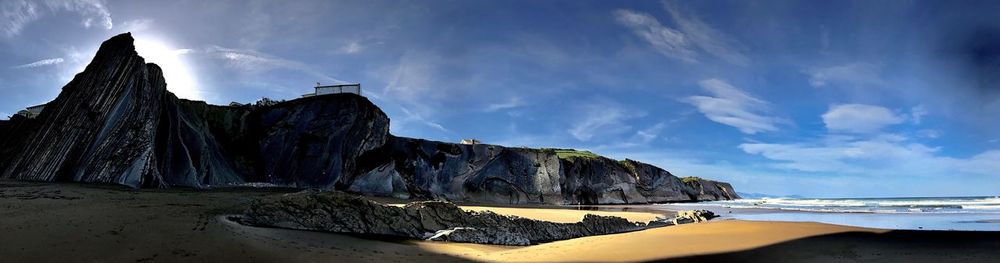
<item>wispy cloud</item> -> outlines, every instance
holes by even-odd
[[[967,172],[995,176],[1000,169],[1000,150],[991,150],[976,155],[966,160],[960,160],[959,165],[959,170]]]
[[[360,52],[365,48],[360,41],[350,41],[345,44],[339,48],[339,52],[341,53],[348,54],[355,54]]]
[[[617,10],[613,13],[618,23],[627,27],[635,34],[648,43],[661,54],[665,56],[687,62],[695,62],[699,61],[697,49],[735,65],[746,66],[751,60],[742,53],[744,45],[710,26],[701,20],[692,12],[685,10],[670,2],[664,2],[664,6],[673,21],[677,25],[677,29],[666,26],[650,14],[624,9]]]
[[[902,123],[904,118],[886,108],[878,106],[858,104],[843,104],[831,106],[829,110],[821,116],[828,130],[841,132],[864,133],[868,133],[877,132],[888,126]]]
[[[172,51],[172,54],[175,55],[182,55],[189,54],[194,52],[196,51],[194,49],[184,48],[181,49],[176,49]]]
[[[661,54],[665,56],[688,62],[696,62],[697,53],[692,48],[691,44],[683,32],[664,26],[654,16],[647,14],[624,9],[615,11],[614,14],[618,22],[632,30],[633,33],[640,37],[655,48]]]
[[[919,137],[933,139],[941,137],[943,134],[943,132],[939,130],[933,129],[922,129],[924,130],[920,130],[916,133]]]
[[[653,142],[659,137],[662,130],[668,126],[669,122],[660,122],[646,128],[637,130],[631,137],[624,138],[622,141],[613,141],[609,144],[603,144],[593,148],[596,150],[611,150],[611,151],[623,149],[648,148],[654,145]]]
[[[312,75],[325,81],[340,84],[348,82],[332,77],[304,63],[283,58],[254,50],[244,49],[234,49],[217,46],[213,46],[205,50],[209,53],[220,59],[227,60],[228,66],[242,70],[253,72],[266,71],[280,68],[294,70],[306,73]],[[186,54],[194,51],[189,49],[176,50],[180,54]]]
[[[406,105],[415,111],[423,114],[430,115],[434,114],[435,105],[431,103],[437,101],[444,92],[440,91],[436,92],[432,92],[435,87],[435,76],[439,75],[436,65],[440,62],[441,57],[428,55],[411,53],[403,55],[393,69],[386,73],[391,76],[386,86],[382,90],[380,96]]]
[[[49,59],[45,59],[25,64],[15,66],[12,68],[20,69],[31,68],[35,68],[39,67],[59,64],[64,62],[64,58],[53,58]]]
[[[122,31],[130,32],[134,33],[136,32],[140,32],[148,30],[153,26],[155,20],[149,19],[137,19],[133,20],[126,21],[121,25]]]
[[[881,67],[875,64],[860,62],[817,68],[805,71],[810,77],[809,82],[812,87],[822,87],[836,84],[858,86],[883,84],[884,82],[880,75]]]
[[[524,105],[524,103],[520,97],[512,97],[507,100],[502,102],[494,103],[487,105],[484,111],[489,112],[493,112],[520,107]]]
[[[406,108],[409,113],[402,113],[406,115],[420,116],[419,121],[439,131],[445,131],[450,129],[442,129],[441,121],[457,114],[464,114],[459,109],[465,107],[481,109],[483,105],[488,105],[490,98],[499,97],[488,93],[490,87],[495,87],[497,83],[482,83],[482,74],[467,58],[443,53],[438,50],[413,48],[403,51],[396,63],[368,69],[366,74],[378,82],[385,81],[383,87],[373,87],[368,94],[378,97],[380,101]],[[421,130],[401,126],[394,126],[393,131],[405,136],[441,136],[435,130],[430,134],[421,134]],[[493,109],[500,110],[499,106],[506,105],[498,105]]]
[[[640,143],[645,144],[649,143],[656,139],[659,135],[662,130],[666,127],[668,123],[664,122],[660,122],[653,125],[645,129],[640,130],[636,131],[636,133],[633,137],[634,140]]]
[[[772,117],[764,116],[762,112],[767,111],[770,103],[755,97],[719,79],[709,79],[698,82],[702,88],[712,94],[711,96],[691,96],[681,100],[694,106],[709,119],[716,122],[738,128],[742,133],[753,134],[780,130],[775,126],[782,120]]]
[[[612,137],[608,140],[604,140],[598,145],[591,148],[595,150],[612,152],[625,151],[623,150],[633,151],[641,149],[656,149],[660,147],[665,143],[670,144],[676,144],[681,142],[679,137],[674,132],[668,132],[664,135],[664,130],[690,117],[695,111],[691,110],[677,113],[674,118],[655,122],[651,125],[640,120],[632,121],[627,122],[636,126],[644,125],[646,126],[636,127],[635,131],[630,134],[625,132],[619,136]],[[648,117],[645,113],[639,112],[635,118],[642,117]],[[631,132],[631,128],[627,131]]]
[[[845,137],[829,137],[819,142],[787,143],[746,143],[739,145],[740,149],[747,153],[761,155],[771,160],[784,161],[776,167],[809,172],[830,172],[861,173],[874,169],[878,166],[887,165],[893,162],[908,160],[926,159],[939,149],[919,144],[906,143],[906,138],[895,136],[876,136],[871,138],[860,139]],[[870,162],[880,159],[885,162],[881,163]]]
[[[663,5],[682,32],[684,32],[690,41],[704,51],[723,60],[736,65],[746,66],[749,62],[749,58],[742,54],[743,45],[737,41],[710,26],[699,19],[695,13],[685,10],[671,2],[664,1]]]
[[[575,111],[579,112],[582,118],[576,121],[567,132],[579,141],[589,141],[598,135],[611,135],[620,134],[632,130],[632,126],[625,121],[627,120],[643,116],[644,112],[632,110],[612,102],[605,102],[588,103]]]
[[[923,105],[917,105],[919,106],[912,107],[911,110],[910,117],[910,121],[914,124],[920,124],[922,121],[924,116],[928,115],[929,113]]]
[[[85,28],[89,28],[95,25],[100,26],[106,29],[111,29],[113,25],[111,14],[102,0],[4,0],[0,4],[0,29],[5,37],[12,37],[18,35],[26,25],[39,19],[49,13],[64,12],[72,12],[77,13],[84,17],[80,24]]]
[[[406,116],[401,121],[405,123],[408,122],[416,122],[438,130],[447,133],[451,133],[451,131],[439,123],[432,121],[428,120],[418,113],[412,112],[408,109],[404,107],[399,107]]]
[[[373,89],[373,93],[378,93],[381,97],[394,103],[404,105],[412,111],[430,118],[438,118],[455,113],[450,108],[475,101],[477,106],[486,105],[489,98],[500,97],[495,92],[498,85],[496,82],[484,82],[484,72],[478,69],[479,65],[470,62],[468,58],[461,57],[445,54],[436,50],[422,50],[415,49],[407,51],[399,57],[397,64],[384,66],[370,72],[371,76],[388,81],[381,90]]]

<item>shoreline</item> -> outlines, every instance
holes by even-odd
[[[262,191],[197,191],[177,190],[159,191],[116,189],[100,186],[69,184],[20,183],[16,184],[0,184],[0,232],[0,258],[14,262],[60,261],[143,262],[207,261],[308,262],[336,261],[341,262],[437,262],[500,261],[523,262],[552,261],[556,262],[661,261],[923,261],[931,260],[948,261],[964,260],[974,262],[1000,260],[1000,232],[926,231],[899,231],[850,227],[817,223],[723,220],[655,228],[625,233],[578,238],[519,247],[424,241],[245,226],[219,218],[228,214],[240,214],[243,206],[258,197],[282,193]],[[526,207],[461,206],[471,210],[489,210],[501,214],[553,221],[571,222],[588,213],[622,216],[634,221],[650,219],[665,213],[580,210]]]
[[[779,222],[813,222],[847,226],[863,227],[890,230],[944,230],[994,232],[1000,231],[1000,213],[992,213],[975,211],[965,212],[861,212],[855,211],[845,212],[823,211],[806,211],[794,209],[763,208],[727,207],[719,204],[706,203],[704,204],[667,205],[657,206],[667,210],[703,209],[712,211],[724,218],[756,221]]]

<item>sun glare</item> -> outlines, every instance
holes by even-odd
[[[167,84],[167,89],[180,98],[197,100],[201,100],[201,95],[196,86],[196,82],[183,56],[191,50],[184,49],[177,49],[169,45],[162,41],[147,39],[135,39],[136,52],[145,59],[147,63],[154,63],[160,66]]]

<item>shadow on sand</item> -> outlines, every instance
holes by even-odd
[[[1000,262],[1000,232],[952,231],[920,231],[898,230],[884,233],[850,232],[815,236],[793,240],[748,250],[725,253],[693,256],[661,260],[656,262],[908,262]]]

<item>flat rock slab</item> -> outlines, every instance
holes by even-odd
[[[361,197],[343,193],[308,190],[296,193],[261,198],[252,203],[244,214],[243,222],[250,225],[344,233],[384,235],[418,239],[428,239],[457,242],[520,246],[587,236],[611,234],[645,229],[648,224],[630,222],[623,218],[588,214],[578,223],[558,223],[501,215],[487,211],[479,212],[465,211],[453,203],[441,201],[426,201],[410,203],[402,207],[384,205]]]

